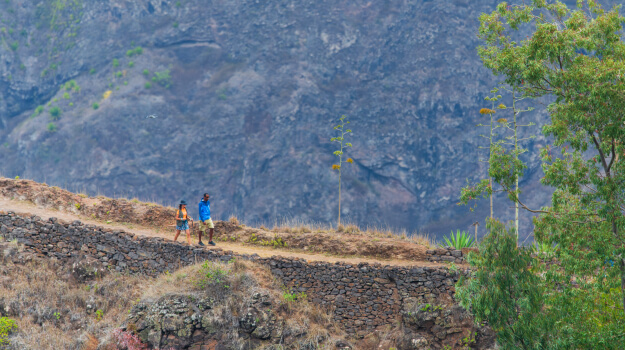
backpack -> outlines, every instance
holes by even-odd
[[[182,215],[183,213],[184,215],[185,216],[180,216],[181,212],[182,211],[178,210],[176,212],[176,220],[177,218],[176,224],[179,226],[185,223],[188,219],[188,215],[186,209],[183,209]]]

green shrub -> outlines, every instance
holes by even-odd
[[[95,111],[96,110],[99,108],[99,104],[96,102],[95,101],[92,105],[92,107]]]
[[[150,82],[146,82],[144,86],[145,86],[146,89],[150,89],[152,86]]]
[[[58,120],[61,114],[61,109],[57,106],[53,106],[55,107],[50,108],[49,112],[52,119],[54,120]]]
[[[463,248],[474,247],[475,243],[472,237],[465,231],[460,232],[458,229],[455,235],[452,230],[449,238],[444,236],[445,244],[446,246],[455,248],[455,249],[459,250]]]
[[[115,73],[115,76],[119,78],[123,76],[123,72],[121,71],[119,71]]]
[[[143,75],[148,76],[149,76],[150,73],[148,69],[144,69],[142,72]]]
[[[128,65],[130,68],[134,67],[135,64],[134,61],[130,61],[128,64]]]
[[[143,51],[142,47],[139,46],[127,51],[126,54],[129,57],[131,57],[135,55],[139,55],[143,53]]]
[[[70,97],[69,93],[65,92],[63,95],[63,98],[66,99],[70,99]]]
[[[163,71],[153,73],[155,74],[151,81],[153,81],[166,88],[168,88],[171,86],[172,78],[171,80],[170,70],[165,70]]]
[[[12,43],[11,42],[10,46],[13,51],[16,51],[17,50],[19,46],[19,42],[16,41]]]
[[[229,272],[229,270],[223,268],[221,264],[207,261],[205,261],[201,266],[198,272],[196,277],[193,281],[194,286],[198,289],[205,289],[210,286],[216,285],[217,286],[221,286],[225,288],[230,288],[227,284],[227,279]]]
[[[4,348],[4,346],[8,345],[8,336],[13,330],[17,329],[17,323],[12,319],[5,317],[0,317],[0,347]]]
[[[89,74],[93,75],[93,74],[97,73],[96,72],[95,68],[91,68],[89,71]]]
[[[73,89],[78,86],[75,80],[71,80],[67,82],[66,82],[63,87],[64,87],[66,91],[69,91]]]
[[[39,115],[43,112],[44,108],[44,107],[40,105],[41,106],[36,107],[32,115],[31,114],[31,118],[33,118]]]
[[[49,122],[51,123],[47,124],[47,131],[50,132],[55,132],[57,131],[57,127],[53,122]]]
[[[285,291],[283,295],[283,298],[288,302],[294,302],[299,300],[300,301],[306,300],[307,296],[306,293],[302,292],[298,293],[290,293],[286,291]]]
[[[115,68],[119,66],[119,60],[117,59],[113,59],[112,64],[114,68]]]

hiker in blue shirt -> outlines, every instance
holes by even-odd
[[[208,193],[204,193],[203,198],[199,203],[199,215],[200,225],[199,242],[198,244],[202,246],[204,245],[201,240],[202,236],[202,233],[205,233],[207,228],[209,229],[209,240],[208,244],[213,246],[217,245],[213,241],[214,225],[210,215],[210,203],[209,199],[210,197]]]

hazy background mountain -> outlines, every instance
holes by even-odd
[[[183,198],[195,204],[205,190],[211,193],[214,216],[224,218],[233,213],[245,221],[270,224],[285,218],[328,223],[336,221],[338,177],[330,168],[335,160],[332,127],[343,113],[351,119],[353,149],[347,153],[356,161],[343,172],[343,218],[362,226],[381,225],[417,230],[439,236],[457,228],[466,230],[473,221],[483,222],[489,203],[482,201],[475,212],[456,205],[462,185],[485,175],[485,164],[478,164],[478,145],[487,145],[475,124],[487,121],[477,111],[486,105],[484,98],[497,81],[482,65],[476,53],[478,14],[492,11],[499,1],[477,0],[399,1],[315,1],[201,0],[155,1],[63,0],[27,1],[1,1],[0,56],[1,173],[9,177],[20,176],[92,194],[119,195],[172,204]],[[536,184],[541,175],[537,149],[546,143],[541,135],[527,144],[530,169],[521,184],[525,200],[534,207],[549,204],[550,191]],[[514,217],[507,200],[496,200],[497,215],[505,220]],[[524,120],[544,124],[545,114],[524,114]],[[524,214],[523,232],[530,232],[529,216]],[[538,134],[539,126],[527,131]],[[157,119],[144,119],[154,113]]]

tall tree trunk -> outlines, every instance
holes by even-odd
[[[620,259],[621,265],[620,263],[621,279],[621,285],[623,304],[623,308],[625,312],[625,258],[621,257]]]
[[[513,96],[513,104],[514,126],[514,142],[515,160],[518,160],[518,146],[517,115],[515,95],[515,91],[513,88],[512,98]],[[519,208],[518,197],[515,203],[515,229],[517,237],[517,245],[518,247],[519,235]],[[518,174],[515,174],[515,195],[518,196],[518,188],[519,188],[518,184],[519,180],[518,178]]]
[[[494,105],[494,101],[492,104],[492,110],[493,112],[490,113],[490,119],[489,152],[489,159],[488,163],[489,167],[489,171],[491,165],[490,163],[492,155],[492,148],[493,142],[492,144],[493,136],[493,119]],[[490,197],[490,218],[493,219],[493,196],[492,192],[493,188],[492,178],[489,173],[489,183],[491,192]]]

